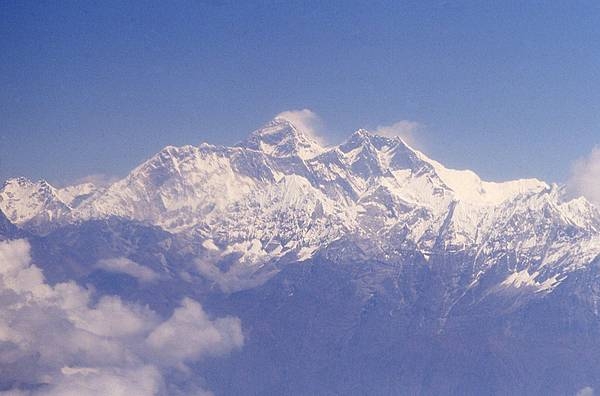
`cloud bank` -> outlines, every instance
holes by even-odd
[[[322,122],[320,118],[316,113],[309,109],[301,109],[299,110],[290,110],[282,112],[276,115],[276,118],[282,118],[287,120],[290,122],[300,130],[310,136],[320,144],[324,145],[326,142],[321,133],[322,127]]]
[[[186,364],[210,356],[218,356],[243,346],[243,338],[240,319],[232,317],[211,319],[196,301],[185,297],[169,319],[164,320],[147,307],[125,302],[118,297],[104,296],[93,303],[92,292],[72,282],[60,283],[52,286],[47,283],[40,269],[31,263],[28,241],[0,241],[0,353],[0,395],[141,395],[169,395],[173,394],[202,395],[208,394],[196,377],[180,378],[188,373]]]
[[[568,190],[572,196],[583,196],[593,203],[600,207],[600,147],[596,146],[589,155],[576,161],[572,168],[570,177],[567,183]]]

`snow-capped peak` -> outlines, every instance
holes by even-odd
[[[243,142],[240,145],[247,148],[260,151],[275,157],[284,157],[297,156],[303,159],[309,159],[321,154],[324,150],[315,139],[312,138],[309,133],[301,130],[289,120],[281,117],[276,117],[261,128],[255,131]]]
[[[89,182],[82,183],[64,187],[56,191],[58,198],[70,207],[73,208],[78,206],[88,198],[101,189],[93,183]]]
[[[339,146],[323,148],[309,135],[285,118],[278,117],[253,133],[236,148],[203,144],[199,146],[167,147],[137,167],[125,178],[104,189],[88,184],[56,189],[44,182],[33,183],[25,179],[11,179],[0,191],[0,209],[17,226],[43,230],[45,225],[116,216],[151,223],[168,231],[212,240],[226,252],[249,248],[248,261],[267,259],[298,251],[311,252],[347,235],[355,235],[389,246],[408,245],[427,250],[479,246],[489,240],[505,248],[515,241],[511,240],[496,241],[496,230],[511,227],[511,238],[527,240],[527,244],[537,247],[545,243],[543,237],[531,234],[531,223],[539,223],[541,227],[569,227],[587,235],[596,234],[600,226],[600,215],[584,201],[565,202],[555,189],[536,179],[496,183],[483,181],[473,171],[449,169],[409,146],[401,138],[381,136],[360,128]]]
[[[355,131],[346,142],[340,146],[355,147],[359,145],[371,144],[379,150],[381,150],[385,147],[392,147],[400,145],[404,146],[409,148],[403,140],[399,137],[389,137],[377,134],[369,131],[362,128]]]
[[[0,208],[10,220],[15,224],[20,225],[30,221],[42,214],[52,219],[54,215],[58,213],[62,214],[68,211],[67,205],[58,198],[57,190],[44,180],[34,182],[26,178],[20,177],[7,180],[0,192]]]
[[[338,147],[349,159],[355,173],[366,175],[382,175],[387,171],[410,170],[415,176],[424,173],[440,181],[442,187],[446,187],[453,191],[455,199],[461,201],[479,205],[497,205],[506,200],[519,195],[540,192],[551,188],[548,184],[537,179],[523,179],[504,182],[490,182],[484,181],[474,172],[470,170],[458,170],[446,168],[445,166],[406,144],[400,137],[387,137],[375,134],[363,129],[359,129],[345,142]]]
[[[377,153],[379,159],[384,167],[392,169],[412,169],[416,172],[423,165],[424,161],[418,156],[418,152],[409,146],[399,137],[388,137],[376,134],[364,129],[359,129],[352,134],[344,143],[340,144],[339,149],[343,152],[348,154],[362,152],[369,152]]]
[[[527,194],[536,193],[551,189],[548,184],[535,178],[527,179],[520,179],[503,182],[494,182],[484,181],[474,172],[470,170],[458,170],[446,168],[444,165],[428,157],[420,151],[414,150],[417,156],[423,161],[431,165],[439,177],[449,188],[453,190],[459,200],[477,204],[492,205],[496,205],[510,198],[516,197],[521,194]]]

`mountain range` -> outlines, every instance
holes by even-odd
[[[195,297],[211,315],[233,315],[241,320],[244,346],[223,356],[197,360],[188,368],[203,378],[203,384],[217,394],[569,394],[600,387],[600,211],[583,197],[571,198],[562,186],[532,179],[497,182],[484,181],[472,171],[449,169],[399,139],[382,136],[360,129],[339,145],[325,147],[287,118],[277,117],[233,147],[210,145],[166,147],[113,184],[99,186],[89,183],[57,188],[42,180],[8,179],[0,190],[0,240],[28,239],[33,259],[51,284],[73,281],[102,295],[117,295],[125,301],[146,305],[167,319],[182,298]],[[0,388],[13,386],[0,379]]]

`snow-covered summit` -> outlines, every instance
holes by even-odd
[[[546,183],[537,179],[521,179],[502,182],[492,182],[484,181],[474,172],[470,170],[457,170],[447,168],[438,162],[429,158],[424,154],[415,150],[415,154],[423,161],[431,165],[439,177],[443,180],[446,185],[454,191],[458,199],[465,201],[476,203],[492,205],[496,205],[512,197],[522,194],[545,191],[550,189],[550,186]]]
[[[271,156],[282,157],[297,156],[303,159],[309,159],[323,152],[323,148],[307,132],[302,130],[287,119],[281,117],[277,117],[261,128],[253,132],[240,146],[255,150],[259,150]]]
[[[19,225],[23,225],[34,220],[37,216],[45,216],[49,222],[67,212],[69,208],[58,197],[57,190],[44,180],[34,182],[22,177],[8,179],[0,190],[0,203],[1,209],[12,223]]]

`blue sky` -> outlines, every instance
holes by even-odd
[[[373,129],[403,120],[419,123],[413,137],[416,145],[434,158],[451,167],[472,169],[491,181],[532,176],[551,181],[565,181],[573,161],[588,154],[600,140],[600,4],[589,1],[549,2],[357,1],[303,2],[285,1],[236,2],[216,1],[142,2],[0,2],[0,179],[21,175],[62,185],[91,174],[122,175],[167,144],[233,144],[281,111],[308,108],[320,116],[326,140],[336,144],[358,127]]]

